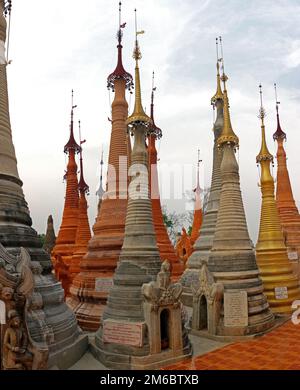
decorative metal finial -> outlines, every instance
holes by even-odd
[[[263,99],[262,86],[260,83],[259,87],[260,99],[260,106],[258,118],[262,120],[262,124],[264,121],[264,117],[265,119],[266,114],[265,110],[263,106]]]
[[[278,115],[279,109],[280,100],[279,102],[278,100],[277,89],[277,85],[278,84],[274,83],[275,96],[276,106],[276,111]]]
[[[5,18],[6,16],[11,14],[12,4],[12,0],[4,0],[4,8],[3,10]]]
[[[135,41],[135,46],[134,50],[133,57],[136,61],[137,63],[142,57],[142,55],[139,47],[138,40],[138,35],[146,33],[145,32],[144,30],[138,31],[137,30],[137,9],[134,10],[135,14],[135,34],[136,38]]]
[[[218,38],[216,38],[216,49],[217,63],[219,62],[219,47]]]

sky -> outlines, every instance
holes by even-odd
[[[232,125],[240,140],[240,147],[237,157],[239,162],[242,194],[251,238],[256,243],[258,230],[261,197],[258,185],[259,175],[255,160],[260,148],[259,96],[258,85],[262,83],[267,116],[265,121],[268,146],[273,154],[276,150],[272,135],[276,129],[276,116],[273,83],[277,82],[282,129],[287,133],[286,149],[288,156],[288,165],[296,202],[300,206],[300,156],[299,149],[300,51],[300,2],[296,0],[252,0],[248,2],[237,0],[123,0],[122,22],[127,22],[123,40],[123,60],[125,69],[134,75],[134,61],[132,57],[134,38],[134,7],[138,9],[138,28],[147,32],[139,38],[143,57],[140,63],[143,105],[149,107],[150,102],[152,70],[156,75],[155,120],[164,133],[158,145],[160,171],[165,166],[197,165],[197,149],[200,148],[202,163],[200,180],[202,187],[209,187],[211,178],[213,137],[212,130],[213,116],[210,100],[216,89],[216,62],[215,37],[223,36],[225,69],[229,78],[228,85]],[[60,225],[64,203],[65,185],[62,181],[67,162],[63,150],[69,135],[71,88],[75,90],[75,102],[78,106],[74,120],[81,120],[83,137],[87,140],[84,151],[85,175],[91,193],[88,199],[90,224],[95,221],[97,200],[95,194],[99,180],[101,147],[107,160],[110,135],[110,102],[113,98],[106,88],[106,77],[115,69],[117,56],[118,0],[30,0],[14,0],[12,13],[9,58],[13,62],[8,67],[9,96],[13,138],[17,156],[19,172],[35,229],[40,233],[45,232],[48,214],[53,214],[56,232]],[[184,211],[187,202],[165,199],[161,201],[171,210]],[[133,98],[128,97],[131,111],[133,107]]]

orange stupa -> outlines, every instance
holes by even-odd
[[[167,260],[171,263],[172,269],[172,275],[175,279],[181,276],[184,269],[183,264],[178,258],[172,245],[165,225],[163,220],[163,216],[161,207],[157,165],[157,159],[156,140],[162,137],[162,130],[156,126],[154,120],[154,92],[156,88],[152,87],[151,104],[151,118],[153,122],[150,126],[149,130],[148,141],[149,173],[149,178],[151,194],[152,212],[153,220],[156,236],[157,243],[162,261]],[[153,80],[154,78],[154,72],[153,74]]]
[[[71,279],[69,276],[69,267],[74,251],[78,221],[79,200],[78,189],[77,166],[74,155],[80,152],[80,147],[76,142],[74,136],[74,108],[77,107],[73,105],[73,90],[72,92],[72,104],[70,130],[70,138],[64,148],[64,152],[68,155],[68,161],[67,170],[65,175],[66,185],[66,193],[62,221],[56,241],[56,243],[51,254],[52,259],[56,276],[62,283],[66,295],[68,295]]]
[[[277,152],[277,177],[276,198],[276,202],[286,243],[289,258],[293,266],[294,272],[300,277],[299,261],[300,251],[300,217],[294,198],[287,165],[287,158],[283,143],[286,139],[286,135],[281,128],[279,114],[278,102],[276,102],[277,120],[277,129],[273,136],[274,140],[276,140],[278,145]],[[275,88],[276,90],[276,83]]]
[[[108,88],[115,92],[114,100],[112,104],[112,127],[108,162],[109,164],[106,189],[93,229],[94,234],[88,245],[88,250],[80,265],[80,272],[74,279],[72,287],[72,306],[80,326],[85,330],[94,331],[98,329],[103,310],[106,304],[108,293],[112,285],[113,276],[123,243],[127,208],[128,160],[128,144],[126,120],[128,115],[128,106],[125,95],[126,89],[132,90],[133,82],[132,76],[125,71],[122,62],[122,29],[125,25],[120,25],[118,36],[118,63],[116,69],[108,78]]]
[[[197,176],[197,185],[194,191],[195,193],[195,200],[194,213],[193,222],[190,239],[191,237],[191,245],[193,246],[197,239],[199,238],[200,234],[200,229],[202,225],[203,217],[203,213],[201,200],[201,196],[200,179],[199,180],[200,174],[200,152],[198,149],[198,155]]]
[[[74,252],[69,268],[69,278],[73,281],[74,277],[80,272],[80,262],[87,252],[87,247],[88,243],[91,238],[91,232],[88,217],[88,206],[86,197],[89,193],[89,187],[86,183],[84,178],[83,161],[83,156],[82,145],[85,141],[80,141],[81,148],[80,153],[80,179],[78,185],[79,197],[79,201],[78,224],[74,248]],[[72,291],[72,284],[70,287],[70,291]],[[79,129],[80,127],[80,121],[79,123]]]

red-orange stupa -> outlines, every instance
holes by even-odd
[[[80,263],[83,258],[87,252],[87,247],[88,243],[91,238],[91,232],[88,217],[88,206],[86,197],[89,193],[89,187],[86,183],[84,178],[83,161],[83,156],[82,145],[85,141],[80,141],[81,148],[80,153],[80,179],[78,185],[79,197],[79,201],[78,224],[74,248],[74,252],[69,268],[69,278],[72,282],[74,278],[80,271]],[[70,287],[70,291],[72,291],[72,284]],[[80,127],[80,121],[79,123],[79,129]]]
[[[176,254],[171,242],[165,225],[163,220],[163,216],[161,206],[158,177],[157,162],[157,157],[156,140],[161,138],[162,134],[161,129],[156,126],[154,119],[154,91],[156,90],[153,83],[151,99],[151,118],[153,122],[150,126],[149,130],[148,141],[149,171],[149,178],[153,220],[156,236],[157,243],[162,261],[167,260],[171,263],[172,269],[172,275],[175,279],[181,276],[184,269],[184,265],[183,263]],[[153,81],[154,79],[154,72],[153,74]]]
[[[114,100],[112,104],[112,127],[108,163],[109,163],[106,189],[93,229],[94,234],[88,244],[88,250],[80,265],[80,273],[75,277],[72,287],[72,299],[71,303],[79,324],[84,330],[94,331],[98,329],[103,310],[106,304],[108,293],[112,285],[114,273],[123,243],[127,208],[128,160],[128,144],[126,120],[128,115],[128,106],[125,95],[126,89],[130,90],[133,86],[133,80],[131,75],[125,71],[122,62],[122,29],[126,24],[121,25],[121,17],[118,33],[118,61],[116,69],[108,78],[108,88],[115,92]]]
[[[70,130],[70,137],[64,148],[64,152],[68,155],[68,159],[67,170],[65,175],[66,185],[66,190],[65,201],[62,220],[56,241],[56,243],[51,254],[52,259],[56,276],[62,283],[66,295],[68,295],[69,288],[71,281],[69,277],[68,270],[74,251],[74,247],[78,223],[79,201],[78,189],[77,166],[75,159],[75,155],[80,152],[80,147],[75,140],[74,135],[74,108],[77,107],[73,105],[73,90],[72,92],[72,104]]]
[[[281,127],[279,113],[279,102],[276,102],[277,120],[277,129],[273,136],[274,140],[276,140],[278,145],[277,152],[277,177],[276,198],[276,202],[280,217],[282,228],[284,233],[285,241],[288,251],[288,255],[293,267],[295,273],[300,277],[299,261],[300,253],[300,216],[294,198],[287,165],[287,158],[283,143],[286,139],[286,134]],[[275,85],[275,91],[276,89],[276,83]]]

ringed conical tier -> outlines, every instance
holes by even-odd
[[[69,296],[69,290],[72,280],[71,276],[69,273],[69,268],[73,255],[77,229],[78,225],[79,207],[78,180],[77,173],[77,166],[75,158],[75,155],[80,152],[81,148],[77,143],[74,136],[74,110],[76,107],[73,103],[73,90],[72,92],[72,106],[71,111],[70,134],[69,139],[64,148],[64,152],[68,155],[68,162],[65,176],[66,184],[66,189],[64,206],[61,225],[60,226],[56,242],[51,255],[54,266],[56,276],[62,283],[66,296]]]
[[[224,75],[224,65],[222,79],[224,84],[223,95],[224,106],[223,110],[224,124],[221,134],[218,139],[217,143],[223,154],[220,168],[222,183],[216,228],[213,242],[208,261],[208,269],[212,274],[216,283],[222,283],[224,287],[224,294],[234,292],[239,295],[246,293],[248,306],[244,308],[247,312],[247,320],[237,327],[226,326],[225,312],[221,314],[220,326],[217,330],[217,334],[223,336],[240,336],[251,335],[266,331],[272,327],[274,319],[266,297],[263,293],[263,287],[256,262],[255,253],[249,235],[240,187],[239,168],[235,155],[235,151],[239,144],[239,140],[232,128],[229,109],[229,103],[226,85],[227,76]]]
[[[287,165],[287,158],[284,146],[284,142],[286,139],[286,133],[282,130],[280,122],[278,101],[276,105],[277,117],[277,129],[272,138],[277,141],[277,169],[276,192],[276,203],[278,210],[284,235],[285,243],[287,247],[289,257],[296,275],[300,278],[300,269],[299,265],[300,253],[300,217],[298,209],[295,202]]]
[[[5,55],[6,27],[6,20],[4,16],[4,5],[11,4],[0,0],[0,125],[0,241],[11,254],[19,254],[22,246],[30,253],[32,262],[36,264],[40,274],[41,270],[40,264],[43,268],[43,274],[36,275],[35,289],[33,295],[36,301],[34,310],[39,311],[40,317],[31,321],[28,330],[32,339],[37,342],[41,341],[39,331],[42,323],[45,322],[51,334],[51,338],[44,335],[49,351],[48,367],[66,368],[74,364],[82,355],[87,347],[87,339],[81,335],[74,315],[64,302],[64,292],[59,282],[55,278],[51,271],[52,270],[50,257],[42,247],[42,243],[38,237],[36,231],[32,229],[29,211],[22,189],[22,183],[18,174],[16,157],[12,139],[12,133],[10,123],[8,96],[7,76],[6,72],[7,66]]]
[[[116,69],[108,78],[108,88],[115,92],[112,107],[112,126],[108,162],[109,166],[106,191],[102,199],[100,210],[93,228],[93,235],[88,245],[88,250],[80,265],[80,272],[73,282],[72,293],[73,299],[77,302],[72,302],[79,324],[83,329],[93,331],[98,329],[103,310],[106,304],[107,296],[112,284],[112,279],[120,254],[124,239],[125,223],[127,207],[128,165],[128,144],[126,120],[128,115],[128,105],[126,99],[126,90],[131,90],[133,86],[133,80],[131,75],[125,71],[122,62],[122,30],[124,26],[120,24],[118,32],[118,60]]]
[[[163,220],[163,216],[161,206],[157,164],[157,157],[156,140],[162,138],[162,130],[155,125],[154,118],[154,92],[156,89],[153,84],[151,98],[151,116],[152,122],[149,127],[148,144],[149,168],[149,176],[150,190],[152,209],[153,220],[158,248],[159,248],[160,256],[163,261],[167,260],[171,263],[172,271],[172,276],[175,280],[183,273],[183,265],[178,258],[175,253],[174,247],[172,245],[165,225]],[[154,72],[153,77],[154,79]]]
[[[85,255],[87,251],[87,247],[88,243],[91,238],[91,233],[88,216],[88,206],[86,197],[89,193],[89,187],[86,183],[84,178],[83,159],[83,155],[82,144],[86,141],[80,141],[81,146],[80,155],[80,179],[78,184],[79,198],[79,206],[78,225],[77,229],[73,256],[69,268],[69,276],[72,282],[75,277],[80,271],[80,263]],[[71,295],[73,286],[73,285],[71,283],[70,290]]]
[[[264,287],[264,292],[266,295],[272,311],[276,314],[290,314],[292,310],[292,304],[295,300],[300,298],[300,292],[298,279],[293,273],[291,263],[289,262],[286,245],[285,245],[278,212],[276,205],[274,193],[274,180],[271,174],[270,165],[273,161],[273,157],[270,153],[267,146],[266,141],[264,120],[265,114],[262,104],[262,93],[260,85],[261,103],[260,113],[262,138],[260,151],[256,158],[256,162],[260,165],[261,170],[260,179],[260,184],[262,196],[262,200],[260,224],[259,234],[256,249],[257,262],[259,267]]]
[[[220,72],[219,67],[219,62],[217,62],[217,90],[211,101],[217,112],[216,119],[213,128],[214,139],[213,154],[213,162],[211,183],[206,211],[204,215],[199,237],[194,245],[194,250],[187,262],[185,271],[181,279],[181,282],[184,288],[182,298],[183,302],[188,306],[192,306],[192,297],[191,284],[198,281],[201,265],[204,261],[207,264],[214,237],[217,220],[222,182],[221,179],[220,167],[222,158],[222,150],[219,149],[217,141],[223,129],[223,94],[221,86]]]

